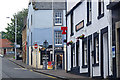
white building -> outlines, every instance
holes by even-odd
[[[72,73],[89,76],[90,77],[96,77],[107,78],[111,76],[112,76],[112,47],[111,40],[112,42],[111,33],[111,18],[111,11],[107,10],[107,7],[105,7],[109,4],[109,0],[88,0],[88,3],[87,0],[82,0],[80,1],[78,0],[77,4],[75,4],[70,10],[69,8],[71,7],[68,7],[67,12],[67,28],[68,26],[67,35],[67,42],[68,42],[72,41],[73,43],[72,44],[67,46],[67,71]],[[69,0],[68,1],[67,6],[70,6]],[[80,38],[80,36],[83,37],[84,35],[84,38]],[[101,2],[98,2],[99,1]]]
[[[61,69],[65,69],[65,57],[66,53],[64,52],[65,46],[63,45],[65,45],[63,41],[66,38],[63,34],[62,36],[61,26],[66,26],[66,17],[65,19],[66,9],[65,2],[46,2],[39,0],[40,1],[35,0],[31,0],[29,3],[28,9],[28,13],[27,24],[28,24],[27,29],[27,33],[28,51],[29,51],[27,57],[27,63],[32,66],[34,67],[41,68],[43,67],[43,57],[45,54],[45,52],[44,51],[40,51],[40,47],[42,47],[44,41],[45,41],[46,39],[49,44],[50,45],[48,51],[47,49],[48,61],[55,61],[56,65],[56,68],[60,67]],[[33,46],[36,41],[38,45],[39,45],[37,57],[37,67],[36,64],[36,52]],[[59,66],[60,65],[62,66]]]

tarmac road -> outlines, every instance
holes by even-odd
[[[2,58],[2,78],[4,79],[8,78],[7,79],[15,80],[18,79],[22,79],[23,80],[24,79],[29,80],[27,79],[38,80],[36,79],[40,80],[45,79],[46,80],[46,79],[50,80],[51,79],[52,80],[56,78],[42,74],[34,72],[33,71],[22,68],[15,64],[11,62],[6,58]]]

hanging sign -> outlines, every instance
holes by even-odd
[[[62,34],[66,34],[67,27],[61,27],[62,32],[63,30]]]

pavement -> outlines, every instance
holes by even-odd
[[[43,70],[39,69],[41,70],[30,67],[32,66],[26,65],[26,64],[21,61],[23,60],[17,60],[10,58],[9,57],[9,61],[13,62],[13,63],[22,67],[26,69],[30,69],[34,71],[35,72],[47,75],[55,77],[61,79],[68,79],[66,80],[71,79],[76,79],[74,78],[79,79],[77,78],[81,79],[85,78],[84,79],[89,77],[86,77],[82,76],[69,73],[65,73],[67,72],[64,70]]]

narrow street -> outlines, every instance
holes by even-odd
[[[52,77],[48,76],[38,73],[34,72],[30,70],[24,69],[11,62],[6,58],[3,58],[2,61],[2,78],[8,78],[12,79],[12,78],[16,79],[19,78],[23,78],[23,79],[27,78],[36,79],[34,80],[42,78],[41,79],[47,78],[50,79],[51,77],[51,79],[55,77]]]

